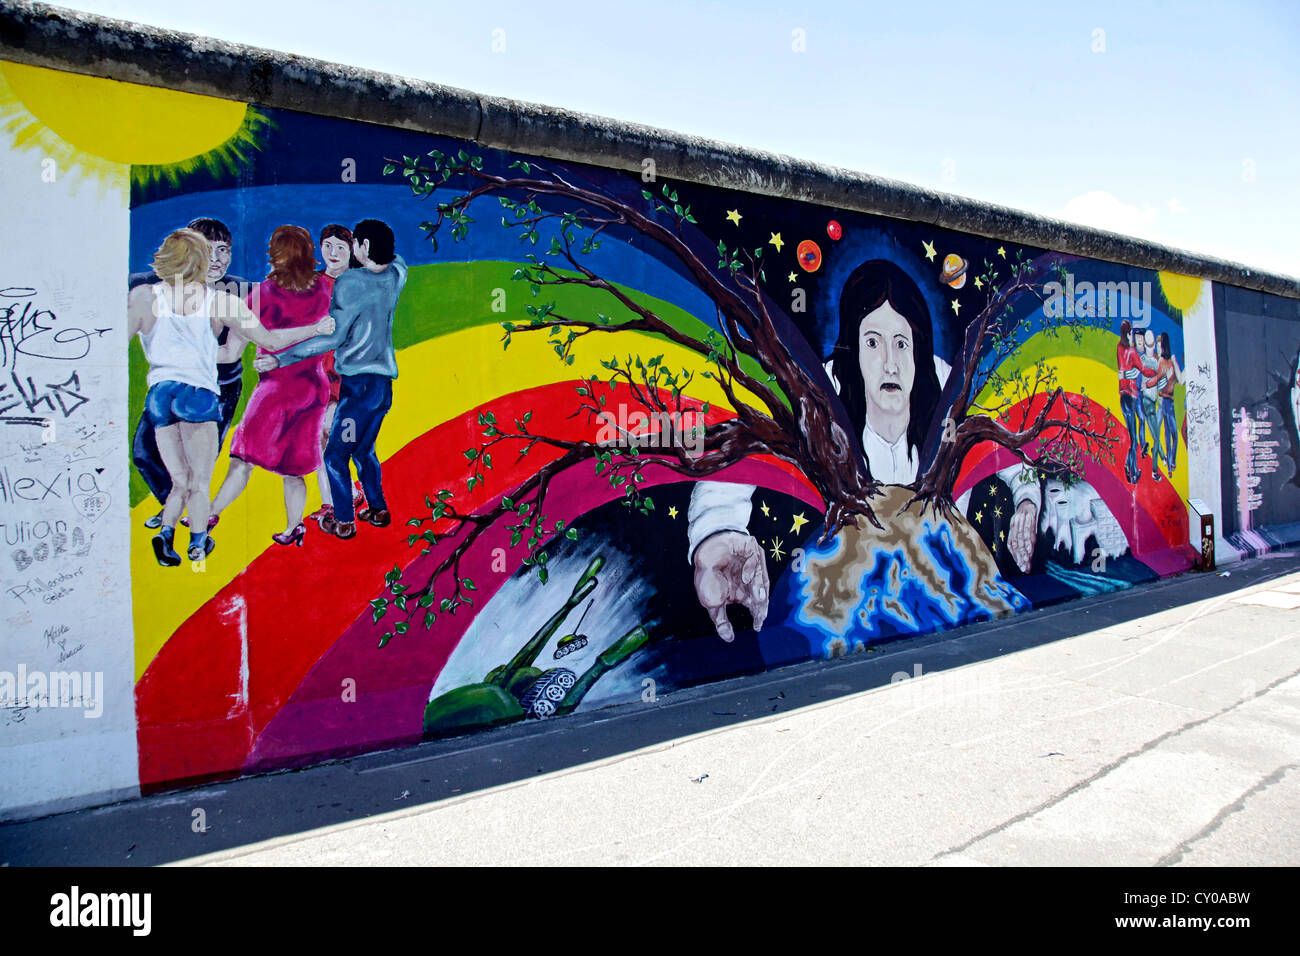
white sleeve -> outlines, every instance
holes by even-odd
[[[688,563],[693,564],[694,554],[700,543],[713,534],[723,531],[736,531],[747,534],[752,505],[751,501],[755,486],[725,482],[701,481],[694,485],[688,510]]]
[[[937,378],[941,390],[945,387],[948,379],[951,373],[951,365],[937,355],[934,355],[934,364]]]
[[[999,478],[1007,484],[1011,491],[1013,499],[1013,508],[1017,508],[1025,501],[1032,501],[1037,511],[1041,512],[1042,502],[1040,485],[1036,478],[1026,476],[1026,465],[1017,463],[1000,470],[997,474]]]

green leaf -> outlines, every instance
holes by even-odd
[[[547,569],[544,567],[539,567],[538,572],[538,578],[541,584],[545,585],[547,583],[549,576]]]
[[[387,176],[395,172],[397,167],[394,163],[386,163],[383,169],[383,175]]]
[[[565,531],[565,536],[570,540],[577,540],[578,536],[577,530],[571,527]]]
[[[466,449],[463,453],[468,461],[474,461],[478,455],[478,451],[475,449]]]

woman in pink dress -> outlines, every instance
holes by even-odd
[[[323,355],[262,373],[232,439],[230,469],[212,505],[213,515],[219,515],[246,487],[254,465],[283,477],[286,523],[284,532],[271,535],[276,544],[301,546],[305,533],[306,476],[323,466],[319,437],[330,394]],[[315,271],[315,249],[310,234],[299,226],[286,225],[276,228],[269,245],[271,275],[249,294],[249,307],[267,329],[298,328],[311,325],[329,312],[333,278]]]

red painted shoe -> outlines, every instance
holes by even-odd
[[[309,520],[314,520],[319,523],[326,517],[333,517],[333,506],[324,503],[320,508],[308,516]]]

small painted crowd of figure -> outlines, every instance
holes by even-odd
[[[313,516],[324,532],[347,540],[355,536],[357,519],[382,528],[390,523],[375,444],[384,418],[390,408],[397,369],[392,331],[397,302],[406,280],[407,265],[395,252],[394,235],[386,223],[371,219],[352,228],[328,224],[318,235],[325,268],[318,271],[311,234],[298,225],[275,228],[269,244],[270,273],[264,282],[252,285],[228,273],[232,254],[230,229],[218,220],[203,217],[168,235],[153,257],[152,272],[131,275],[128,294],[129,337],[139,333],[149,368],[144,408],[132,444],[133,462],[163,509],[147,521],[158,563],[170,567],[182,563],[174,543],[177,523],[190,525],[189,559],[199,561],[214,549],[211,534],[222,513],[245,489],[255,466],[283,477],[286,529],[271,536],[278,545],[301,545],[305,536],[306,476],[316,472],[323,505]],[[259,347],[253,366],[261,375],[232,437],[229,470],[214,499],[208,500],[217,456],[234,419],[243,389],[243,353],[249,340]],[[356,495],[348,462],[356,462],[361,491]]]
[[[1125,471],[1127,482],[1136,486],[1140,479],[1139,454],[1144,458],[1151,452],[1151,476],[1154,482],[1162,481],[1156,462],[1163,460],[1170,476],[1176,470],[1178,429],[1174,400],[1174,386],[1184,381],[1177,359],[1172,354],[1168,333],[1162,333],[1157,337],[1149,330],[1135,332],[1127,319],[1121,325],[1117,354],[1120,401],[1130,442]]]

